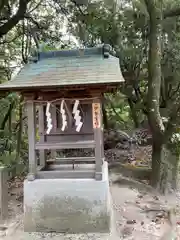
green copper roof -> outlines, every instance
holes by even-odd
[[[55,87],[79,85],[102,84],[117,84],[124,81],[121,72],[119,64],[119,59],[112,56],[107,53],[101,46],[100,48],[88,48],[83,51],[75,50],[49,51],[49,52],[39,53],[37,61],[29,63],[25,65],[17,76],[10,81],[0,85],[0,90],[22,90],[26,88],[32,88]]]

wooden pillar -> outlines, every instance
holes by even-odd
[[[103,162],[105,158],[104,153],[104,132],[103,117],[102,102],[101,103],[101,113],[100,111],[101,117],[100,116],[101,122],[101,148],[102,160]]]
[[[35,150],[36,138],[36,117],[35,104],[33,101],[29,100],[28,101],[27,103],[26,103],[28,119],[28,133],[29,151],[29,170],[28,179],[29,181],[33,181],[35,178],[36,171],[37,167],[36,156]]]
[[[43,105],[40,105],[39,108],[39,131],[40,139],[40,143],[44,143],[45,141],[45,134],[44,136],[45,132],[44,117],[44,109]],[[40,166],[43,167],[45,166],[45,150],[40,150]]]
[[[8,183],[7,185],[8,175],[7,168],[3,167],[0,167],[0,219],[1,221],[6,219],[8,216]]]
[[[102,159],[104,162],[105,157],[104,152],[104,130],[102,125],[101,132],[101,149]]]
[[[95,179],[98,180],[102,180],[102,166],[103,162],[102,157],[102,123],[101,106],[101,100],[99,99],[94,99],[93,102],[92,107],[93,125],[94,132],[95,148]]]

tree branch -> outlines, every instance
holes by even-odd
[[[40,0],[38,4],[37,2],[37,5],[33,8],[28,11],[28,15],[29,14],[31,13],[35,10],[42,4],[43,0]]]
[[[13,101],[13,102],[9,104],[9,107],[7,113],[6,113],[4,118],[1,124],[0,129],[3,130],[4,130],[7,120],[8,122],[9,115],[10,115],[15,103],[15,101]]]
[[[33,17],[28,14],[26,14],[25,13],[24,18],[30,20],[33,24],[37,26],[38,29],[43,29],[35,19],[33,19]]]
[[[172,133],[175,132],[175,131],[177,127],[177,118],[179,118],[180,116],[180,105],[178,104],[178,100],[174,105],[173,107],[172,105],[172,110],[170,114],[170,116],[168,120],[168,122],[164,136],[164,141],[168,140],[169,138],[170,136],[171,138]]]
[[[117,119],[124,123],[125,123],[124,119],[117,113],[115,108],[111,100],[109,100],[110,105],[115,115],[116,115]]]
[[[180,6],[177,8],[173,9],[164,11],[164,15],[163,13],[164,18],[167,18],[180,16]]]
[[[9,32],[13,27],[17,25],[19,21],[23,19],[25,14],[27,10],[27,7],[28,3],[32,0],[19,0],[19,7],[17,11],[14,16],[11,17],[7,22],[0,26],[0,38]]]
[[[180,89],[180,84],[179,82],[177,87],[173,92],[173,89],[171,89],[170,93],[169,91],[169,96],[168,96],[170,100],[177,98],[177,93],[179,93]]]
[[[25,63],[26,65],[27,61],[27,55],[26,57],[25,52],[24,48],[25,50],[24,44],[25,46],[25,24],[23,20],[22,31],[23,29],[22,40],[22,47],[21,51],[23,63]]]
[[[35,31],[31,28],[30,29],[30,33],[33,39],[37,49],[39,49],[39,40],[37,35]]]
[[[0,10],[1,12],[4,7],[5,5],[5,0],[1,0],[0,6]]]
[[[15,35],[17,36],[13,36],[15,37],[10,40],[6,40],[0,41],[0,45],[3,44],[8,44],[14,42],[19,36],[20,38],[20,34]]]

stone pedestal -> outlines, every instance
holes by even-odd
[[[6,167],[0,167],[0,222],[5,220],[8,216],[8,186],[7,182],[8,178],[8,172]]]
[[[103,178],[100,182],[93,179],[37,179],[31,182],[26,180],[24,183],[24,232],[36,232],[77,233],[109,233],[111,228],[111,217],[112,209],[110,198],[108,168],[106,161],[103,166]]]

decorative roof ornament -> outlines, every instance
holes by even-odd
[[[81,58],[82,56],[83,58],[84,54],[85,49],[81,48],[80,50],[79,48],[79,54]]]
[[[104,58],[109,58],[110,52],[110,48],[111,48],[109,44],[104,44],[103,47],[103,54]]]
[[[33,37],[36,47],[36,49],[33,49],[31,52],[31,57],[27,60],[30,62],[36,63],[40,60],[39,59],[40,54],[39,56],[40,49],[39,51],[40,46],[37,34],[35,31],[36,30],[31,30],[31,33]]]
[[[33,63],[37,63],[39,59],[39,52],[37,50],[33,50],[31,55],[32,56],[28,58],[28,61]]]

